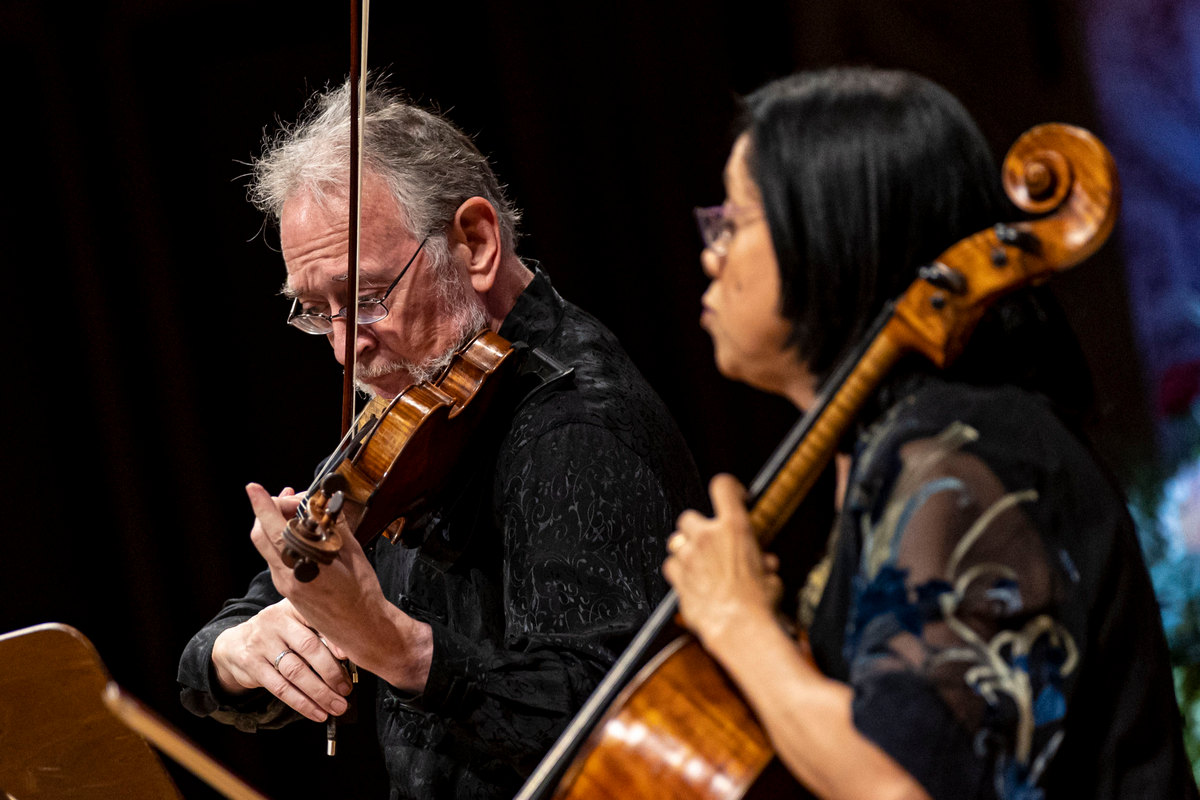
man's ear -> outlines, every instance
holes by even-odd
[[[477,196],[464,200],[456,212],[450,233],[451,251],[465,262],[473,290],[482,294],[490,290],[495,281],[503,257],[501,230],[497,213],[491,203],[482,197]]]

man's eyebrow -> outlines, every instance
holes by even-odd
[[[280,290],[280,294],[286,298],[291,299],[295,299],[301,296],[302,293],[291,286],[289,282],[286,279]],[[347,280],[345,275],[334,278],[335,281],[345,282]]]
[[[374,275],[360,274],[360,282],[366,285],[385,286],[389,281],[388,277]],[[280,294],[286,298],[290,299],[294,299],[299,297],[301,293],[291,287],[289,283],[285,281],[280,290]],[[348,274],[341,274],[332,278],[334,282],[344,283],[348,281]]]

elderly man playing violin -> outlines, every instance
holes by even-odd
[[[196,634],[184,651],[178,675],[186,708],[247,730],[276,727],[302,716],[318,722],[345,712],[351,687],[342,659],[376,676],[378,732],[394,798],[511,797],[666,591],[659,569],[675,516],[701,499],[695,466],[674,421],[607,329],[557,294],[545,272],[527,267],[514,251],[517,217],[485,158],[467,137],[446,120],[409,104],[378,83],[365,102],[356,381],[364,392],[392,398],[414,384],[434,379],[477,331],[488,327],[510,342],[522,341],[554,367],[484,425],[472,447],[473,462],[394,543],[379,538],[364,547],[348,535],[339,553],[309,583],[298,580],[279,553],[283,529],[302,501],[290,488],[274,496],[256,483],[246,487],[256,518],[251,537],[269,567]],[[292,327],[328,338],[339,361],[345,352],[348,261],[349,90],[346,85],[313,98],[299,123],[282,131],[256,163],[252,198],[280,227]]]

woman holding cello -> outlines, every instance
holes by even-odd
[[[825,559],[811,574],[799,600],[805,636],[798,640],[775,616],[782,583],[753,533],[743,487],[730,476],[717,476],[710,486],[714,517],[685,511],[671,539],[664,573],[678,594],[681,618],[744,694],[782,762],[799,782],[821,798],[1003,798],[1196,797],[1196,786],[1182,746],[1181,725],[1156,601],[1124,501],[1077,431],[1088,398],[1086,368],[1059,311],[1041,290],[1027,289],[992,307],[949,370],[902,359],[871,395],[835,456],[838,514]],[[842,68],[781,78],[752,94],[725,169],[726,202],[698,213],[705,245],[701,261],[711,283],[703,298],[702,326],[712,335],[717,366],[723,374],[810,409],[833,370],[865,335],[882,307],[916,280],[919,269],[962,238],[1011,218],[987,145],[969,115],[942,87],[905,72]]]

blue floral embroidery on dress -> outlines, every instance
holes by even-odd
[[[984,593],[987,598],[996,602],[1002,606],[1002,614],[1008,616],[1015,615],[1022,607],[1022,601],[1019,586],[1015,581],[1009,578],[1000,578]]]
[[[858,650],[863,632],[867,630],[871,622],[889,616],[895,633],[905,632],[920,636],[926,616],[921,605],[909,601],[906,583],[908,571],[889,564],[881,568],[872,580],[868,582],[861,576],[856,576],[853,582],[855,595],[855,611],[849,622],[844,651],[848,659]]]
[[[1056,686],[1046,685],[1039,693],[1034,706],[1034,719],[1035,725],[1040,726],[1056,721],[1065,716],[1066,708],[1065,698],[1062,693]]]
[[[1038,644],[1038,657],[1032,661],[1036,668],[1036,673],[1030,676],[1031,684],[1035,687],[1041,687],[1034,702],[1034,724],[1038,727],[1055,722],[1063,718],[1066,712],[1066,701],[1062,689],[1063,678],[1071,656],[1067,649],[1054,645],[1046,640]]]
[[[929,481],[920,486],[905,505],[902,512],[895,525],[897,531],[905,530],[912,515],[924,505],[933,495],[945,491],[953,491],[960,494],[964,493],[966,488],[961,480],[956,478],[944,477]]]
[[[955,663],[963,665],[962,679],[984,702],[982,726],[976,734],[976,751],[982,758],[993,757],[996,795],[1004,800],[1044,800],[1044,792],[1036,784],[1062,740],[1062,729],[1057,727],[1067,711],[1063,679],[1074,671],[1079,656],[1067,630],[1047,613],[1020,620],[1025,604],[1015,570],[1004,563],[972,562],[966,557],[992,528],[993,522],[1011,508],[1038,499],[1035,490],[1009,492],[982,509],[948,555],[943,576],[912,587],[906,584],[910,571],[896,565],[897,549],[916,512],[935,494],[948,491],[960,495],[959,509],[971,506],[970,489],[960,480],[930,472],[940,458],[977,437],[972,428],[952,425],[937,438],[933,453],[924,453],[915,464],[906,462],[897,483],[911,488],[892,497],[874,524],[864,518],[861,571],[854,581],[853,610],[846,639],[847,660],[860,660],[889,654],[892,637],[906,632],[920,638],[927,623],[940,622],[953,633],[959,644],[937,647],[925,641],[929,660],[925,666]],[[1020,624],[1020,628],[1003,627],[986,639],[972,623],[981,597],[989,604],[987,614],[1003,624]],[[1064,551],[1058,557],[1069,567],[1073,566]],[[970,594],[973,610],[963,608]]]
[[[1036,786],[1035,782],[1029,779],[1028,770],[1021,764],[1001,757],[1002,767],[997,770],[996,783],[996,795],[1007,800],[1044,800],[1044,790]]]
[[[921,611],[922,619],[927,620],[941,619],[941,597],[947,593],[953,591],[953,586],[945,580],[933,579],[915,587],[917,605]]]
[[[887,564],[858,594],[856,627],[862,627],[868,622],[884,614],[890,614],[896,617],[905,631],[916,634],[921,632],[922,622],[918,607],[908,601],[906,582],[908,571]]]

